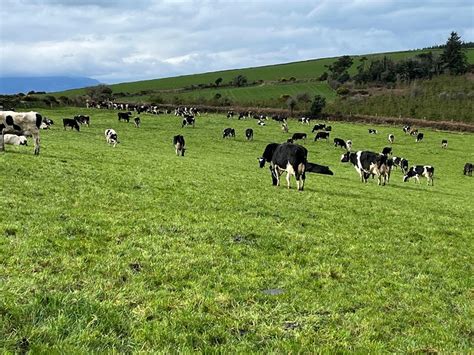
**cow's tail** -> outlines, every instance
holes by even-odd
[[[328,166],[323,166],[321,165],[308,162],[306,162],[305,171],[306,172],[321,174],[328,175],[334,175],[334,173],[330,170]]]

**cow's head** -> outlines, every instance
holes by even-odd
[[[340,161],[343,162],[349,162],[350,158],[350,154],[352,153],[349,152],[344,153],[342,156],[341,154],[341,158]]]
[[[260,157],[259,159],[258,157],[259,163],[259,167],[262,168],[266,165],[265,164],[266,161],[264,157]]]

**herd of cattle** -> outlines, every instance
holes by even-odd
[[[370,176],[378,178],[378,185],[384,185],[389,182],[391,171],[398,166],[404,174],[403,181],[407,181],[411,178],[415,178],[419,182],[419,176],[425,176],[429,184],[434,185],[434,167],[430,165],[414,165],[410,167],[407,158],[392,156],[392,147],[385,147],[380,153],[368,151],[360,151],[352,152],[352,141],[336,137],[333,141],[335,147],[339,147],[345,150],[341,157],[340,161],[344,163],[351,163],[358,173],[362,182],[367,182]],[[307,162],[308,149],[294,142],[300,140],[306,141],[307,133],[301,132],[296,132],[283,143],[271,143],[267,145],[259,161],[260,167],[264,167],[265,163],[269,163],[272,180],[273,184],[278,186],[283,172],[287,173],[287,183],[290,188],[290,177],[295,176],[298,190],[303,190],[306,173],[315,173],[329,175],[334,175],[329,167]],[[38,155],[40,151],[40,142],[39,133],[41,129],[48,129],[54,122],[37,112],[0,111],[0,151],[4,151],[4,144],[19,145],[27,145],[26,135],[32,136],[35,144],[34,154]],[[188,126],[195,127],[196,121],[196,116],[201,114],[196,108],[176,108],[175,115],[181,117],[182,127]],[[80,114],[73,117],[63,119],[63,128],[80,131],[81,125],[90,125],[90,116]],[[323,123],[317,123],[310,132],[315,134],[314,141],[324,140],[328,141],[333,128]],[[173,138],[176,155],[183,156],[186,150],[184,137],[176,134]],[[254,115],[247,111],[238,114],[238,119],[255,118],[259,126],[265,126],[268,117],[261,115]],[[115,147],[119,142],[117,133],[114,129],[110,128],[105,131],[105,141]],[[406,125],[402,131],[415,137],[415,142],[422,142],[424,134]],[[275,116],[271,118],[279,122],[284,133],[288,133],[288,125],[286,117]],[[117,113],[118,121],[130,122],[132,115],[131,111]],[[235,128],[229,127],[223,130],[222,138],[236,138]],[[472,176],[473,163],[465,163],[463,174]],[[252,140],[254,136],[253,128],[246,128],[245,133],[246,140]],[[142,120],[138,116],[133,119],[135,127],[139,128]],[[389,134],[387,140],[392,145],[395,140],[395,134]],[[300,122],[309,125],[310,119],[301,117]],[[447,148],[448,142],[444,138],[441,143],[441,148]],[[232,110],[226,114],[229,119],[236,115]],[[368,134],[378,134],[377,129],[369,129]],[[138,114],[144,112],[138,107],[134,107]]]

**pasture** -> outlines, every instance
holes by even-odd
[[[415,352],[470,352],[473,346],[472,307],[474,180],[461,174],[465,162],[474,160],[473,135],[422,130],[426,138],[419,144],[399,127],[377,126],[378,135],[368,135],[368,125],[333,122],[330,142],[312,142],[311,126],[289,121],[290,134],[282,133],[276,121],[260,128],[253,119],[242,121],[226,119],[223,115],[198,115],[195,128],[181,126],[181,119],[171,115],[156,116],[141,114],[141,129],[117,120],[117,112],[69,108],[40,111],[56,122],[50,131],[41,131],[41,155],[33,156],[33,147],[7,147],[0,157],[0,350],[10,352],[31,350],[36,352],[153,351],[297,352],[302,351]],[[407,158],[411,164],[432,164],[435,168],[434,186],[402,181],[402,173],[395,169],[387,186],[377,186],[376,179],[362,185],[353,166],[338,162],[343,151],[331,145],[334,137],[353,140],[353,150],[383,150],[389,133],[395,134],[394,155]],[[294,132],[309,133],[304,146],[309,150],[308,161],[329,166],[335,176],[308,174],[304,192],[297,192],[294,178],[290,189],[272,186],[268,168],[258,169],[258,160],[268,142],[284,142]],[[81,127],[81,132],[62,130],[61,119],[79,113],[91,115],[91,127]],[[185,135],[187,150],[185,157],[176,157],[171,139],[177,134]],[[120,142],[115,149],[105,142],[104,129],[115,128]],[[236,128],[236,139],[222,139],[223,128]],[[247,142],[243,135],[247,127],[254,128],[254,140]],[[449,149],[441,149],[441,139],[449,140]]]

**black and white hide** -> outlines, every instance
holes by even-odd
[[[441,143],[441,147],[446,149],[448,146],[448,141],[445,139],[443,139]]]
[[[80,127],[78,122],[74,119],[64,118],[63,121],[63,126],[65,131],[67,127],[71,128],[71,130],[77,130],[78,132],[80,131]]]
[[[395,138],[393,134],[389,134],[388,136],[388,140],[391,145],[392,143],[393,145],[394,141]]]
[[[334,146],[336,147],[340,146],[340,147],[345,149],[348,150],[346,142],[343,139],[339,138],[334,138]]]
[[[463,174],[468,176],[472,176],[473,166],[473,164],[471,163],[466,163],[464,167]]]
[[[376,175],[378,178],[378,185],[385,185],[389,178],[390,170],[390,166],[387,161],[388,160],[387,156],[378,153],[367,151],[358,151],[356,152],[347,152],[341,156],[341,162],[348,162],[352,163],[354,167],[359,174],[362,182],[368,183],[367,182],[370,175]]]
[[[283,123],[282,124],[281,129],[284,133],[288,133],[289,132],[289,128],[287,123],[285,122]]]
[[[387,156],[392,154],[392,148],[390,147],[384,147],[381,153],[382,155],[386,155]]]
[[[405,125],[403,128],[403,132],[406,134],[410,133],[411,129],[411,126],[409,125]]]
[[[110,144],[114,147],[119,143],[120,143],[118,140],[118,136],[115,130],[111,129],[107,129],[106,131],[105,129],[105,134],[106,142]]]
[[[82,125],[83,124],[87,125],[89,128],[90,124],[90,117],[86,115],[81,115],[83,114],[74,116],[74,118],[78,123]]]
[[[253,140],[253,136],[254,134],[253,129],[249,128],[247,130],[246,128],[245,135],[247,140]]]
[[[178,156],[184,156],[186,148],[185,147],[185,141],[183,136],[181,135],[177,135],[173,137],[173,144],[175,148],[176,154]]]
[[[346,143],[347,150],[350,151],[352,150],[352,140],[347,140]]]
[[[421,142],[423,140],[424,136],[424,134],[422,133],[418,133],[416,138],[416,142]]]
[[[4,150],[4,135],[8,133],[27,135],[31,135],[34,139],[35,144],[34,153],[35,155],[39,155],[40,149],[40,139],[39,132],[43,117],[37,112],[30,111],[30,112],[1,111],[0,111],[0,152]]]
[[[135,117],[134,120],[135,127],[138,128],[140,127],[141,121],[140,117]]]
[[[130,121],[130,118],[132,114],[129,110],[128,112],[119,112],[117,113],[118,119],[118,121],[123,121],[121,120],[128,122]]]
[[[223,131],[223,138],[231,138],[231,137],[235,138],[235,129],[231,128],[225,128]]]
[[[329,132],[317,132],[316,137],[315,135],[314,141],[323,140],[323,139],[327,141],[328,141],[330,134]]]
[[[324,129],[327,126],[324,124],[318,124],[314,125],[314,126],[311,132],[314,133],[316,131]]]
[[[406,174],[408,171],[409,164],[407,159],[400,157],[392,157],[391,159],[393,163],[393,167],[400,167],[403,173]]]
[[[194,116],[189,115],[185,115],[182,121],[182,129],[185,126],[192,126],[194,129],[195,125],[195,120]]]
[[[293,134],[291,139],[294,141],[299,140],[306,140],[307,136],[307,134],[305,133],[300,133],[298,132]]]
[[[430,185],[430,181],[432,186],[434,185],[434,168],[433,166],[425,165],[427,166],[421,165],[417,165],[411,167],[403,178],[403,182],[407,182],[410,178],[415,177],[416,180],[419,184],[419,176],[425,176],[427,180],[428,185]]]
[[[368,129],[368,133],[371,134],[378,134],[378,131],[375,129]]]

